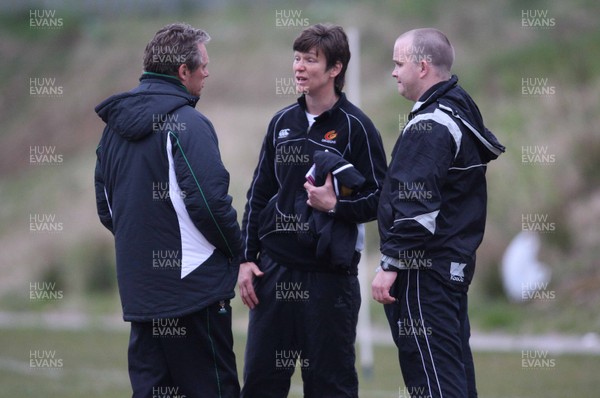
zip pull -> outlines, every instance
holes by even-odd
[[[228,312],[226,308],[225,307],[225,301],[223,300],[222,299],[219,303],[220,307],[222,307],[218,310],[218,314],[223,315],[227,314]]]

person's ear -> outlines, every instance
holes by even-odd
[[[330,76],[331,77],[335,78],[336,77],[341,73],[342,67],[342,63],[338,61],[334,66],[332,66],[329,72]]]
[[[425,60],[420,60],[419,65],[419,76],[422,77],[426,76],[430,71],[431,67],[431,65]]]
[[[181,82],[186,82],[189,75],[190,72],[186,64],[181,64],[178,69],[178,77]]]

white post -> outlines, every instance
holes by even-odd
[[[358,274],[362,303],[360,308],[357,329],[357,339],[359,343],[360,362],[364,378],[371,379],[373,375],[373,368],[374,360],[370,312],[371,290],[371,273],[366,261],[367,255],[367,249],[365,245],[358,268]],[[351,54],[351,59],[347,69],[346,80],[347,91],[349,100],[360,108],[360,34],[357,28],[350,28],[346,30],[348,38]]]

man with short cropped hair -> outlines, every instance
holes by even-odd
[[[109,98],[96,107],[96,111],[106,124],[97,152],[95,179],[97,209],[102,224],[114,234],[118,282],[124,320],[132,323],[128,354],[129,372],[134,398],[177,396],[187,398],[238,397],[239,389],[233,343],[230,300],[233,296],[239,266],[240,230],[228,191],[229,175],[220,158],[217,136],[210,121],[195,108],[206,79],[209,75],[206,45],[210,38],[206,31],[179,23],[166,26],[157,32],[145,49],[144,70],[138,88]]]
[[[364,223],[375,218],[381,182],[385,172],[386,162],[381,138],[370,119],[359,109],[347,100],[343,92],[345,72],[351,55],[346,35],[340,26],[316,24],[303,30],[294,43],[293,70],[298,91],[302,93],[297,102],[276,113],[268,127],[250,189],[242,226],[243,251],[238,282],[242,300],[250,309],[242,398],[282,398],[288,396],[291,377],[295,370],[301,370],[305,397],[358,397],[358,379],[354,364],[356,329],[360,300],[357,267],[364,240]],[[365,180],[351,192],[340,188],[342,175],[353,169],[358,180]],[[318,161],[321,157],[337,166],[331,171]],[[312,164],[317,162],[314,177],[310,172]]]
[[[470,327],[467,309],[467,290],[474,274],[476,250],[482,241],[485,226],[487,199],[485,174],[488,162],[498,157],[505,149],[486,128],[477,106],[470,96],[457,84],[458,78],[451,73],[455,51],[445,35],[437,29],[425,28],[406,32],[396,40],[393,53],[394,69],[392,75],[396,80],[399,93],[414,104],[406,125],[396,143],[384,184],[378,210],[381,258],[380,267],[372,283],[373,298],[383,304],[398,351],[401,370],[409,394],[413,397],[430,397],[461,398],[477,396],[473,361],[469,343]]]

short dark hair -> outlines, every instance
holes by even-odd
[[[198,49],[198,43],[207,43],[210,39],[208,33],[203,30],[195,28],[188,24],[182,23],[174,23],[165,26],[157,32],[151,41],[147,44],[144,54],[144,71],[176,76],[180,65],[186,64],[192,72],[196,70],[202,62],[201,55]]]
[[[445,34],[437,29],[431,28],[419,28],[405,33],[412,38],[413,49],[418,49],[426,54],[429,58],[431,63],[441,71],[443,72],[450,73],[454,60],[454,48]]]
[[[326,66],[327,70],[331,69],[338,62],[342,63],[342,68],[340,72],[336,77],[334,82],[335,90],[340,94],[345,84],[345,74],[351,55],[346,34],[341,26],[326,24],[316,24],[304,29],[294,42],[292,50],[305,53],[314,48],[318,51],[322,51],[327,61]]]

